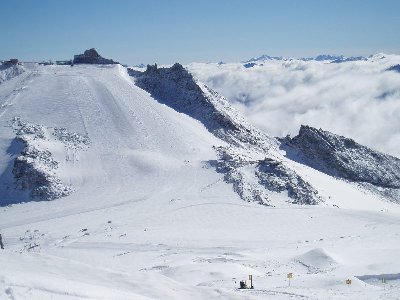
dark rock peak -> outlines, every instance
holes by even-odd
[[[258,163],[257,168],[256,175],[259,179],[260,183],[265,186],[268,190],[276,192],[282,192],[286,190],[288,192],[288,196],[293,199],[292,203],[314,205],[322,202],[322,198],[318,195],[318,191],[294,171],[286,166],[281,162],[270,158],[266,158]]]
[[[87,50],[82,54],[76,55],[74,57],[73,63],[76,64],[118,64],[118,62],[114,62],[112,59],[108,59],[101,57],[95,48],[92,48]]]
[[[95,58],[99,58],[101,57],[95,48],[91,48],[91,49],[86,50],[84,53],[85,56]]]
[[[396,64],[398,65],[394,65],[386,69],[386,71],[393,71],[399,73],[400,73],[400,64]]]
[[[175,63],[171,68],[158,68],[157,65],[152,66],[148,66],[146,72],[136,72],[130,71],[130,75],[136,77],[136,84],[143,89],[149,92],[158,101],[169,106],[179,112],[184,113],[198,120],[204,124],[208,130],[224,140],[233,138],[231,135],[235,135],[235,140],[239,140],[249,142],[250,138],[248,135],[249,129],[243,125],[244,121],[240,120],[236,120],[236,115],[232,112],[225,99],[212,90],[205,86],[201,88],[197,81],[193,77],[181,64]],[[240,138],[232,132],[242,131]]]
[[[313,137],[321,142],[321,147],[329,147],[335,151],[342,151],[346,149],[352,148],[365,147],[359,144],[358,144],[352,139],[342,136],[334,134],[328,131],[326,131],[305,125],[301,125],[298,136],[294,137],[293,140],[306,138]]]
[[[400,189],[400,159],[371,149],[355,142],[354,140],[319,129],[307,126],[301,126],[299,133],[296,137],[292,138],[288,137],[282,140],[282,146],[287,152],[287,156],[294,160],[298,160],[322,172],[351,181],[371,184],[378,187],[396,189]]]
[[[1,65],[0,66],[0,70],[2,69],[11,68],[9,67],[17,66],[19,64],[19,60],[17,59],[11,59],[7,61],[3,61]]]
[[[192,75],[179,63],[175,63],[174,65],[168,68],[158,68],[157,64],[151,65],[147,65],[146,71],[143,73],[148,75],[149,74],[153,75],[159,73],[157,74],[164,75],[169,74],[169,75],[173,74],[178,78],[192,78]]]
[[[251,68],[257,65],[257,64],[253,62],[248,62],[250,63],[245,63],[243,66],[246,68]]]

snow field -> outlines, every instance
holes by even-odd
[[[290,206],[283,203],[284,195],[271,195],[282,200],[282,204],[275,208],[244,202],[207,162],[216,158],[212,146],[225,144],[208,132],[200,123],[157,102],[147,93],[135,86],[123,67],[75,66],[33,66],[29,71],[0,85],[0,101],[7,102],[8,106],[2,106],[0,122],[0,173],[5,174],[14,156],[7,151],[15,135],[9,123],[16,115],[23,120],[50,128],[65,127],[70,131],[89,136],[91,143],[87,149],[79,151],[78,160],[67,160],[68,152],[62,145],[47,141],[39,145],[51,151],[60,163],[57,175],[76,190],[70,196],[49,202],[30,202],[0,207],[0,228],[6,247],[0,254],[0,299],[277,299],[399,299],[400,289],[396,278],[381,286],[368,279],[362,281],[354,276],[400,273],[400,265],[397,258],[400,249],[400,214],[397,206],[362,192],[356,187],[295,163],[293,167],[332,198],[321,206]],[[1,181],[0,195],[18,201],[20,195],[7,188],[12,178]],[[255,290],[237,290],[240,281],[249,275],[253,275]],[[295,275],[289,288],[286,276],[290,271]],[[345,279],[352,279],[352,286],[346,286]]]

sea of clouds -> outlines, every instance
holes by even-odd
[[[255,125],[274,136],[297,135],[301,124],[308,125],[330,131],[337,134],[352,138],[358,142],[380,151],[400,157],[400,73],[393,71],[386,71],[389,67],[400,63],[400,55],[391,55],[377,54],[364,61],[337,63],[295,60],[276,60],[260,62],[248,69],[241,63],[216,64],[212,63],[193,63],[187,66],[194,76],[222,94]]]

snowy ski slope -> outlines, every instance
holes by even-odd
[[[25,73],[0,84],[0,197],[3,203],[15,203],[29,200],[27,192],[15,190],[11,170],[13,161],[21,149],[13,143],[16,135],[15,118],[42,126],[46,136],[32,141],[37,148],[51,152],[59,167],[50,172],[73,189],[71,195],[52,201],[30,202],[1,206],[0,211],[0,229],[6,248],[0,251],[0,299],[310,299],[400,299],[400,264],[397,257],[400,252],[400,209],[398,205],[381,199],[350,184],[289,160],[288,164],[313,184],[326,200],[318,206],[299,206],[287,204],[287,195],[270,193],[277,207],[273,208],[242,200],[208,162],[217,159],[213,146],[222,146],[226,143],[215,137],[198,121],[154,100],[149,94],[135,85],[134,81],[120,65],[106,66],[40,66],[24,65]],[[82,147],[58,139],[53,133],[55,128],[62,128],[90,139],[88,146]],[[249,275],[253,275],[255,290],[238,290],[239,282]],[[290,271],[295,275],[289,288],[286,276]],[[346,286],[345,279],[352,279],[352,286]],[[386,285],[380,282],[388,273]]]

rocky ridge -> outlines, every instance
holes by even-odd
[[[301,162],[327,174],[353,182],[359,183],[367,187],[373,187],[385,195],[390,194],[397,193],[400,188],[400,159],[371,149],[357,143],[353,140],[330,132],[308,126],[301,126],[300,130],[298,135],[292,138],[288,137],[282,140],[282,149],[286,150],[288,157]]]
[[[29,192],[29,198],[33,200],[52,200],[69,195],[73,192],[73,188],[63,183],[61,179],[57,176],[57,170],[59,167],[59,161],[55,160],[52,153],[48,150],[43,148],[43,142],[51,140],[56,140],[62,143],[67,153],[66,160],[72,160],[77,159],[77,150],[87,148],[90,142],[88,138],[75,133],[70,133],[64,128],[49,128],[36,124],[21,121],[20,118],[15,118],[11,124],[16,134],[15,143],[22,143],[23,149],[19,156],[15,158],[12,172],[16,181],[16,188],[20,190]]]
[[[200,121],[214,135],[227,143],[227,146],[215,148],[218,158],[216,164],[217,171],[224,174],[225,181],[232,184],[235,191],[246,201],[253,201],[267,205],[273,205],[268,194],[272,192],[287,192],[293,203],[302,204],[316,204],[322,201],[313,187],[307,183],[293,170],[280,159],[278,154],[279,142],[248,123],[231,107],[226,99],[202,83],[198,81],[180,64],[175,64],[170,68],[160,68],[156,66],[148,66],[145,72],[133,70],[129,72],[135,79],[137,85],[148,92],[158,101],[167,105]]]
[[[386,71],[393,71],[399,73],[400,73],[400,64],[395,64],[397,65],[394,65],[386,69]]]

